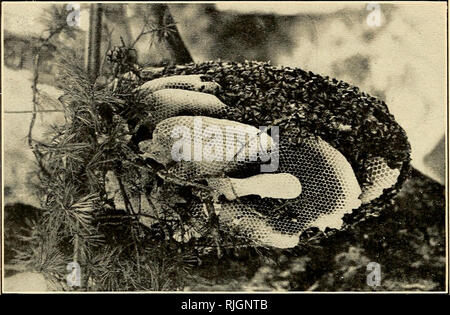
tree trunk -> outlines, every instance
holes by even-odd
[[[102,27],[102,18],[103,10],[101,4],[90,4],[90,14],[89,25],[88,38],[85,57],[85,64],[86,70],[92,82],[94,82],[98,75],[100,67],[101,62],[100,57],[101,39]]]
[[[156,4],[152,6],[153,12],[156,18],[158,27],[160,30],[158,33],[158,37],[162,40],[164,40],[171,55],[174,64],[182,64],[189,63],[193,62],[192,56],[186,47],[179,33],[175,23],[167,5],[165,4]]]

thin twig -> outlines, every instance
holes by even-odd
[[[4,111],[5,114],[19,114],[38,113],[56,112],[64,112],[64,110],[41,110],[31,111],[27,111],[23,110],[25,111]]]
[[[33,106],[32,116],[27,137],[28,137],[28,144],[35,154],[36,155],[41,156],[35,152],[38,150],[33,146],[32,133],[34,126],[37,114],[38,100],[38,90],[37,86],[39,81],[39,75],[40,55],[43,48],[50,45],[50,40],[55,36],[62,32],[67,25],[62,25],[52,31],[45,39],[41,39],[41,44],[37,48],[36,54],[35,54],[33,62],[33,80],[32,86],[33,96],[32,100]]]
[[[194,182],[183,179],[174,175],[170,175],[165,172],[161,171],[158,171],[157,174],[160,178],[169,182],[182,186],[190,186],[204,190],[211,192],[218,192],[218,190],[211,187]]]
[[[35,149],[33,145],[32,137],[32,133],[34,126],[37,114],[37,109],[38,105],[37,103],[38,95],[38,91],[37,86],[39,78],[39,68],[40,56],[39,52],[34,56],[33,69],[34,69],[33,74],[33,80],[32,87],[33,95],[32,99],[33,107],[32,116],[27,137],[28,137],[28,144],[30,148],[34,151],[35,151]]]
[[[217,255],[218,258],[221,258],[223,256],[220,244],[219,221],[218,217],[215,211],[214,205],[212,201],[209,200],[204,202],[205,205],[208,211],[210,227],[212,228],[211,234],[214,241],[216,245]]]
[[[141,37],[151,32],[149,31],[145,31],[145,28],[148,27],[149,23],[148,19],[150,18],[146,15],[143,17],[144,23],[144,24],[139,34],[134,41],[131,46],[132,49],[137,43],[139,41]]]
[[[14,271],[23,272],[28,270],[30,269],[26,267],[28,266],[22,265],[13,265],[5,264],[4,266],[4,270],[10,271]]]

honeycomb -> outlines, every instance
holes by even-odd
[[[366,161],[367,169],[366,175],[367,177],[366,182],[363,186],[363,191],[360,197],[363,204],[368,203],[382,195],[385,189],[388,189],[394,186],[397,182],[400,174],[400,170],[396,169],[391,169],[383,158],[376,157]]]
[[[138,145],[148,156],[165,165],[168,173],[181,179],[193,181],[205,180],[211,183],[219,183],[227,178],[237,174],[241,177],[254,175],[260,169],[255,167],[263,163],[254,146],[263,147],[279,166],[275,173],[288,173],[296,177],[301,183],[301,194],[293,199],[263,198],[253,195],[241,197],[235,200],[216,200],[214,207],[222,229],[228,232],[242,235],[255,244],[283,248],[289,248],[297,245],[300,234],[308,228],[317,227],[322,230],[326,228],[340,228],[344,214],[360,207],[361,203],[368,203],[382,195],[384,190],[391,187],[397,183],[400,170],[389,168],[382,156],[365,160],[364,178],[357,177],[352,166],[343,154],[320,137],[311,135],[294,144],[287,140],[297,136],[289,127],[280,131],[280,144],[276,143],[268,134],[255,127],[231,120],[214,118],[206,116],[220,117],[231,109],[212,94],[222,88],[216,83],[206,84],[199,75],[180,75],[155,79],[144,84],[140,89],[148,91],[147,102],[152,108],[152,121],[156,126],[153,133],[153,138],[146,143],[142,142]],[[207,221],[208,215],[205,204],[199,201],[194,201],[191,206],[190,213],[199,220]],[[238,132],[235,137],[219,137],[217,130],[235,127],[243,132]],[[171,134],[175,128],[189,131],[190,137],[180,141]],[[174,163],[172,150],[178,140],[177,159]],[[202,143],[202,149],[200,153],[194,143]],[[201,159],[195,159],[196,154],[200,154]],[[194,116],[182,116],[188,114]]]
[[[181,89],[186,90],[197,91],[207,93],[214,93],[220,90],[220,85],[212,81],[205,81],[204,75],[179,75],[177,76],[167,77],[163,77],[149,81],[140,86],[137,90],[145,93],[152,92],[165,89]]]
[[[151,109],[151,114],[149,117],[149,122],[151,125],[155,125],[165,119],[171,117],[183,114],[219,116],[224,114],[227,106],[220,101],[217,97],[211,94],[193,91],[187,91],[179,89],[164,89],[150,93],[145,97],[144,101]]]
[[[199,180],[209,176],[216,176],[241,169],[250,163],[256,164],[260,159],[258,153],[260,148],[269,153],[274,152],[275,146],[271,137],[266,133],[255,127],[224,119],[219,119],[203,116],[176,116],[164,120],[156,125],[150,147],[145,148],[140,144],[141,150],[154,153],[153,158],[163,164],[165,157],[172,157],[176,155],[180,161],[168,169],[169,173],[181,179],[190,180]],[[171,152],[174,147],[180,148],[179,152]],[[186,137],[182,136],[181,132],[186,132]],[[179,136],[175,131],[180,130]]]
[[[361,203],[359,199],[361,190],[351,167],[343,155],[322,140],[312,138],[305,141],[300,147],[295,149],[284,143],[280,143],[279,168],[278,172],[290,173],[298,178],[302,185],[302,192],[300,196],[291,200],[282,200],[267,198],[241,198],[236,201],[221,203],[217,210],[220,223],[230,230],[238,231],[253,241],[257,244],[282,248],[294,247],[298,242],[299,235],[308,228],[317,227],[323,230],[327,227],[332,228],[340,228],[343,215],[359,207]],[[205,213],[203,204],[195,204],[192,211]]]

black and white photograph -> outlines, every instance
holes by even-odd
[[[266,310],[272,308],[264,293],[448,293],[448,212],[446,184],[448,180],[448,22],[447,1],[326,2],[319,1],[149,2],[6,2],[1,2],[2,59],[1,82],[2,208],[2,293],[66,293],[163,292],[196,294],[173,306],[180,310]],[[260,295],[261,299],[241,300],[231,294],[226,302],[201,300],[204,293],[245,293]]]

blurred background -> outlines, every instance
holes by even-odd
[[[182,37],[195,62],[217,59],[233,61],[256,60],[300,68],[346,81],[385,101],[391,112],[406,131],[412,146],[412,163],[415,168],[444,185],[445,172],[446,80],[446,16],[445,3],[401,3],[397,4],[343,3],[229,3],[169,4],[170,11]],[[34,156],[25,144],[31,113],[13,113],[32,110],[31,72],[34,49],[47,30],[43,20],[53,5],[40,3],[2,3],[2,10],[4,30],[3,123],[5,201],[38,204],[29,190],[30,185],[27,174],[33,167]],[[131,45],[141,32],[153,9],[151,4],[104,4],[105,17],[102,53],[113,46],[121,45],[121,37],[126,45]],[[140,65],[163,65],[171,62],[166,47],[150,33],[141,36],[135,45]],[[40,89],[53,97],[57,97],[59,92],[55,87],[55,65],[54,54],[58,47],[46,51],[40,69]],[[86,4],[80,4],[80,22],[73,37],[62,35],[57,40],[63,47],[83,51],[89,17]],[[34,137],[40,139],[50,125],[63,119],[62,113],[41,113],[34,131]],[[66,15],[72,12],[60,4]]]

